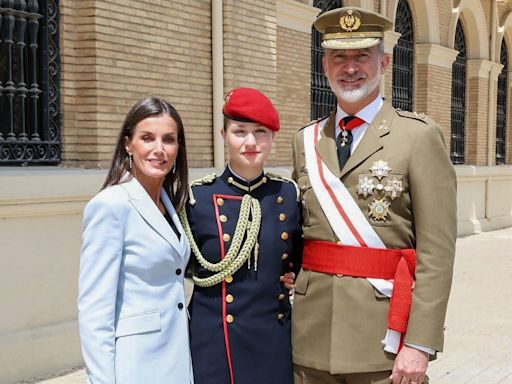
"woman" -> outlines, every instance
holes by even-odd
[[[115,148],[112,164],[101,192],[88,203],[84,212],[84,228],[80,264],[79,298],[78,302],[81,343],[89,384],[193,383],[188,332],[188,321],[183,287],[184,271],[190,256],[190,249],[176,212],[182,208],[187,198],[187,167],[184,131],[180,116],[170,104],[158,98],[146,98],[135,104],[126,117]]]
[[[188,227],[186,217],[181,216],[195,256],[192,263],[195,286],[189,309],[191,315],[190,330],[195,382],[203,384],[234,383],[238,384],[263,383],[291,384],[293,379],[290,334],[290,306],[288,289],[284,286],[281,276],[299,266],[297,256],[301,249],[297,187],[292,181],[264,172],[263,165],[270,154],[275,134],[279,128],[279,116],[271,102],[264,94],[252,88],[238,88],[229,93],[224,106],[225,126],[221,132],[230,156],[229,163],[221,177],[209,176],[193,183],[190,201],[187,205]]]

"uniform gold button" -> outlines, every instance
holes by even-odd
[[[234,298],[231,294],[227,294],[225,299],[227,303],[232,303],[234,299]]]
[[[277,198],[277,202],[278,204],[282,204],[284,202],[284,198],[282,196],[278,196]]]
[[[280,299],[278,300],[283,300],[285,298],[285,294],[281,293],[278,298]]]
[[[227,183],[231,183],[229,184],[233,183],[233,179],[234,181],[233,177],[228,177],[227,181],[229,182]]]
[[[282,232],[281,237],[282,240],[287,240],[289,236],[287,232]]]
[[[283,253],[282,258],[282,260],[286,260],[287,259],[289,255],[287,253]]]
[[[228,219],[226,215],[220,215],[219,220],[224,223],[227,222]]]
[[[217,198],[217,205],[219,206],[223,206],[224,204],[224,199],[222,198]]]
[[[230,241],[231,238],[229,234],[224,234],[223,236],[223,240],[226,242]]]
[[[278,319],[281,320],[286,316],[282,313],[279,313],[278,315]]]
[[[286,215],[284,213],[280,213],[279,216],[279,220],[282,222],[286,221]]]
[[[268,180],[267,177],[263,177],[262,180],[263,183],[267,183]]]
[[[293,268],[294,264],[291,262],[289,262],[289,268]]]
[[[233,277],[230,275],[228,275],[225,279],[225,280],[227,283],[231,283],[233,281]]]
[[[227,324],[228,323],[233,323],[234,319],[234,316],[230,314],[229,313],[226,317]]]

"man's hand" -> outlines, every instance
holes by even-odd
[[[404,345],[397,355],[390,379],[391,379],[393,384],[422,384],[425,377],[429,359],[429,354],[420,350]]]
[[[281,276],[281,280],[285,286],[285,287],[291,291],[294,289],[295,275],[296,274],[292,272],[288,272]]]

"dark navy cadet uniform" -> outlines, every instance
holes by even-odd
[[[194,238],[202,254],[208,261],[219,262],[229,249],[239,215],[242,197],[247,193],[259,201],[262,214],[260,231],[258,237],[259,250],[257,260],[252,251],[250,259],[235,273],[226,277],[221,283],[206,288],[195,286],[189,309],[191,317],[190,325],[191,345],[195,382],[202,384],[273,384],[292,384],[293,380],[291,345],[291,311],[288,291],[279,278],[286,272],[299,269],[302,247],[296,186],[293,182],[271,174],[263,174],[249,183],[235,176],[227,166],[223,175],[192,184],[192,204],[187,204],[187,215]],[[200,266],[192,255],[191,262],[196,277],[207,277],[213,273]]]

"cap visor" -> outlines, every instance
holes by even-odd
[[[371,47],[377,45],[382,40],[379,38],[350,38],[348,39],[334,39],[324,40],[321,44],[322,47],[328,49],[363,49]]]

